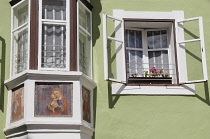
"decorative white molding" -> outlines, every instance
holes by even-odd
[[[39,80],[56,81],[81,81],[84,83],[88,83],[88,86],[92,87],[90,88],[95,88],[97,84],[89,77],[82,73],[83,72],[67,71],[44,71],[30,70],[26,70],[28,71],[21,72],[21,73],[14,76],[4,82],[9,91],[10,90],[14,88],[20,84],[21,83],[28,79],[33,80]]]

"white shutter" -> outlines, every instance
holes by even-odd
[[[195,83],[206,82],[208,79],[207,71],[206,60],[205,48],[204,39],[203,24],[203,22],[202,17],[194,17],[196,18],[185,19],[181,21],[178,22],[178,24],[182,24],[186,22],[188,22],[198,20],[199,24],[199,32],[200,38],[196,39],[187,40],[179,41],[178,43],[180,47],[182,45],[183,47],[185,43],[198,42],[196,41],[200,42],[201,51],[202,63],[203,79],[199,80],[195,80],[189,81],[180,82],[180,84],[186,84]],[[179,29],[181,27],[178,25]]]
[[[104,78],[106,81],[110,81],[120,83],[126,84],[126,76],[125,61],[125,57],[124,38],[124,21],[122,20],[109,15],[103,14],[103,41],[104,59]],[[110,46],[108,46],[108,40],[114,41],[115,43],[115,47],[116,53],[115,51],[116,59],[116,74],[117,74],[115,79],[109,77],[109,63],[108,58],[109,60],[108,54],[109,50],[108,50]],[[110,29],[108,25],[107,24],[107,19],[109,18],[113,20],[115,24],[114,25],[115,29],[113,29],[113,31],[115,35],[114,37],[108,36],[108,29]]]

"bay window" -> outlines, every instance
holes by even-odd
[[[72,138],[92,138],[94,130],[93,109],[93,90],[97,85],[92,79],[92,10],[92,6],[88,0],[11,0],[10,5],[12,6],[11,17],[11,74],[9,79],[4,82],[8,90],[8,101],[6,127],[4,131],[6,138],[40,138],[41,135],[44,138],[61,138],[65,137]],[[17,103],[25,105],[20,105],[13,107]],[[31,132],[26,131],[30,127]],[[48,130],[43,132],[43,128]],[[36,131],[36,134],[31,133]],[[23,126],[27,128],[22,129]],[[17,114],[17,108],[19,111]]]

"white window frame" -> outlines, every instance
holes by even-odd
[[[174,30],[176,33],[176,41],[177,57],[179,76],[179,82],[186,81],[188,81],[187,73],[186,58],[186,54],[185,49],[178,47],[179,45],[177,40],[184,40],[184,30],[178,31],[178,26],[177,22],[185,21],[184,20],[184,12],[182,11],[162,12],[141,12],[131,11],[117,10],[113,10],[113,17],[118,17],[118,19],[122,19],[121,20],[125,18],[126,20],[131,19],[152,19],[150,20],[157,19],[170,19],[175,20],[175,26]],[[128,86],[119,82],[117,83],[113,83],[112,86],[112,94],[116,95],[123,94],[135,94],[156,95],[195,95],[195,85],[191,83],[197,83],[197,81],[195,82],[185,82],[185,84],[174,85],[156,86],[140,86],[142,85],[136,86]],[[106,73],[104,74],[108,74],[108,71],[106,69],[106,65],[104,69]],[[120,61],[118,57],[116,55],[116,61]],[[105,37],[106,35],[106,30],[104,30]],[[121,77],[122,76],[124,74],[120,73]],[[106,46],[106,44],[104,41],[104,46]],[[199,31],[202,33],[202,30]],[[205,60],[205,56],[203,59]],[[202,35],[199,36],[202,37]],[[121,61],[120,64],[122,63]]]
[[[42,0],[39,0],[39,31],[39,41],[38,58],[38,70],[54,70],[65,71],[69,71],[70,69],[70,0],[66,0],[66,20],[56,20],[46,19],[42,19]],[[44,24],[61,25],[65,25],[66,27],[66,63],[65,67],[67,68],[44,68],[41,66],[42,58],[42,25]]]
[[[84,35],[88,35],[86,36],[90,37],[90,73],[89,77],[92,78],[92,70],[93,72],[92,67],[92,11],[87,8],[80,0],[78,0],[77,5],[77,28],[78,32],[77,33],[77,68],[79,72],[80,70],[80,53],[79,38],[80,34],[79,36],[80,33]],[[80,19],[79,15],[80,17],[79,10],[80,6],[82,6],[90,15],[90,31],[89,31],[81,26],[79,22],[79,17]]]
[[[203,75],[203,79],[199,80],[194,80],[190,81],[188,80],[184,82],[180,82],[180,84],[187,84],[194,83],[207,82],[208,80],[207,68],[206,59],[205,49],[204,38],[203,24],[203,20],[202,17],[196,17],[194,18],[185,19],[176,23],[179,23],[177,24],[183,25],[186,21],[187,22],[198,20],[199,24],[199,36],[201,36],[197,39],[183,40],[184,41],[180,40],[179,40],[178,44],[180,45],[178,46],[184,46],[185,43],[198,42],[200,42],[201,51],[202,61],[202,67]],[[181,30],[184,28],[182,28],[178,25],[179,29]]]
[[[105,14],[103,14],[103,43],[104,59],[104,80],[113,82],[125,84],[126,82],[126,77],[125,79],[126,74],[125,63],[125,58],[124,41],[124,21],[121,19]],[[120,76],[118,75],[116,79],[111,78],[109,77],[109,73],[108,68],[109,70],[108,61],[108,48],[107,44],[108,40],[111,40],[116,42],[117,43],[115,44],[120,43],[120,45],[122,52],[120,55],[121,59],[123,62],[122,66],[124,70],[120,71],[123,72],[120,74],[125,76]],[[107,31],[108,28],[107,23],[107,18],[109,18],[115,21],[121,22],[119,23],[115,23],[115,27],[116,26],[120,24],[121,24],[122,28],[120,30],[122,34],[121,34],[120,38],[116,38],[117,35],[119,35],[118,31],[116,29],[116,36],[114,37],[108,36]],[[118,49],[117,47],[116,49]]]
[[[20,74],[25,71],[29,69],[29,65],[30,49],[30,7],[31,1],[29,0],[23,0],[11,7],[11,38],[10,55],[10,77],[11,77],[17,74]],[[14,44],[14,37],[13,33],[18,30],[21,29],[21,31],[27,28],[28,32],[28,37],[27,35],[28,39],[27,52],[28,53],[27,58],[27,65],[26,69],[19,73],[15,73],[16,71],[14,66],[16,66],[13,63],[15,59],[15,54],[14,56],[15,50],[13,42]],[[28,21],[20,26],[16,28],[14,28],[14,14],[15,8],[17,8],[19,6],[23,7],[20,5],[28,5]]]

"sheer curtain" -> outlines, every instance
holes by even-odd
[[[141,31],[131,30],[126,30],[126,54],[127,72],[127,76],[130,77],[133,75],[131,74],[139,74],[136,76],[143,76],[143,54],[142,37],[142,33]]]
[[[66,68],[66,1],[64,0],[43,0],[42,13],[42,52],[41,57],[42,55],[41,67],[44,68]],[[60,21],[65,21],[61,23]]]
[[[148,53],[149,57],[149,68],[156,67],[157,70],[159,70],[163,69],[164,71],[164,73],[168,73],[169,75],[169,66],[168,49],[167,31],[168,30],[159,30],[155,31],[148,31],[147,34]]]

